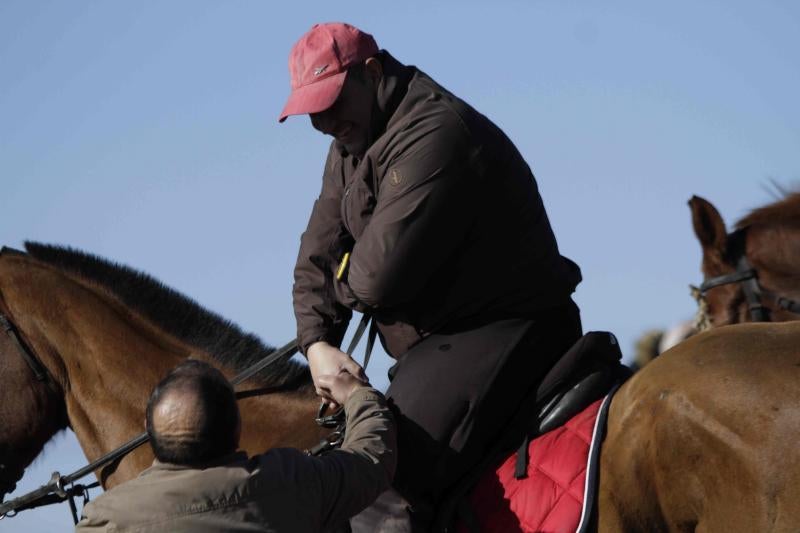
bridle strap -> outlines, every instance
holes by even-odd
[[[756,273],[754,269],[750,268],[742,271],[738,270],[732,273],[713,277],[704,281],[699,287],[700,292],[704,293],[713,288],[723,285],[737,283],[756,278]]]
[[[755,274],[741,281],[744,295],[753,321],[758,322],[770,321],[769,309],[762,304],[762,291],[756,275],[745,254],[743,252],[737,262],[737,270],[744,272],[750,270]]]
[[[737,245],[736,272],[714,277],[704,281],[697,290],[698,298],[702,298],[706,292],[713,288],[728,284],[741,283],[742,288],[751,318],[754,322],[764,322],[770,320],[770,309],[763,304],[763,297],[768,296],[773,299],[777,307],[795,314],[800,314],[800,303],[763,289],[759,284],[757,272],[752,266],[747,258],[744,243],[744,228],[734,233]]]
[[[783,297],[776,297],[776,303],[779,308],[783,309],[796,314],[800,314],[800,304],[796,301]]]
[[[46,370],[43,365],[27,348],[21,340],[15,328],[8,318],[4,314],[0,313],[0,326],[11,339],[20,354],[32,371],[36,380],[43,383],[48,382],[48,375]]]

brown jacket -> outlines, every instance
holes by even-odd
[[[565,304],[580,279],[579,267],[560,255],[533,174],[513,144],[497,126],[414,67],[402,65],[385,52],[380,53],[385,73],[378,92],[379,121],[382,131],[360,161],[350,155],[334,140],[324,169],[322,189],[304,233],[295,270],[294,305],[301,349],[320,339],[339,346],[353,310],[374,314],[386,350],[396,358],[430,332],[462,329],[508,318],[525,318],[552,307]],[[349,267],[341,281],[336,280],[336,271],[345,252],[351,252]]]
[[[200,468],[196,468],[156,462],[136,478],[101,495],[84,508],[82,519],[75,530],[79,533],[101,532],[278,532],[301,533],[322,531],[345,520],[361,511],[389,486],[396,464],[394,424],[383,396],[373,389],[363,388],[353,393],[345,405],[348,429],[342,448],[320,457],[309,457],[295,449],[275,449],[250,459],[242,451]]]

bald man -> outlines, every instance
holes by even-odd
[[[146,412],[146,425],[156,459],[151,467],[132,480],[107,491],[85,507],[76,532],[117,531],[210,532],[214,531],[296,533],[324,531],[341,524],[368,505],[389,486],[395,467],[395,428],[384,398],[380,393],[347,373],[323,377],[322,381],[334,399],[345,407],[348,431],[341,448],[321,457],[309,457],[296,449],[275,449],[252,458],[237,450],[240,431],[240,417],[232,387],[218,370],[203,362],[191,360],[180,365],[159,383],[151,395]]]

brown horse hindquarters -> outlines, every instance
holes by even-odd
[[[697,336],[673,348],[635,376],[620,389],[611,406],[607,436],[602,454],[599,503],[599,531],[796,531],[800,522],[800,453],[797,448],[800,432],[800,323],[782,324],[749,324],[722,328]]]

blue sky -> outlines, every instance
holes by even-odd
[[[535,173],[563,253],[580,263],[585,277],[576,294],[586,328],[616,331],[627,352],[643,329],[675,323],[694,312],[687,285],[699,280],[700,249],[692,233],[686,201],[695,193],[714,202],[729,223],[772,198],[770,179],[791,187],[800,180],[800,68],[800,8],[796,2],[469,2],[257,2],[253,1],[77,2],[6,0],[0,3],[0,244],[18,247],[26,239],[71,245],[140,268],[275,345],[292,338],[291,273],[301,232],[316,194],[328,140],[312,129],[306,117],[293,117],[281,126],[275,121],[288,93],[287,55],[292,43],[316,21],[345,20],[362,28],[400,60],[418,66],[497,123],[513,139]],[[70,434],[57,440],[26,475],[20,491],[44,483],[52,470],[71,471],[83,458]],[[0,531],[50,531],[70,525],[66,506],[0,521]],[[379,354],[369,375],[382,385],[388,358]]]

